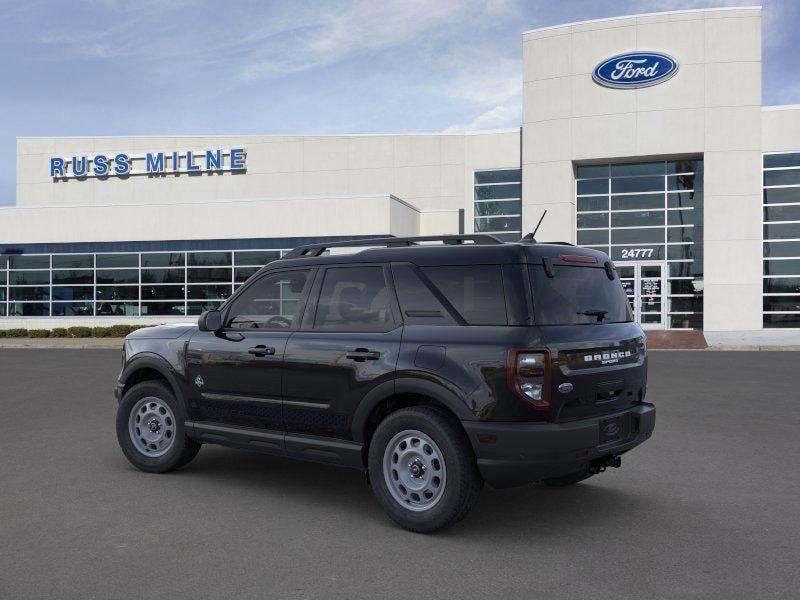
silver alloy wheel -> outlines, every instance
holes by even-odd
[[[138,451],[148,457],[159,457],[168,452],[174,442],[176,427],[174,415],[169,406],[161,399],[154,397],[147,397],[138,401],[129,414],[129,433],[131,440]]]
[[[416,512],[428,511],[437,504],[443,495],[446,484],[446,468],[443,454],[435,442],[426,434],[417,430],[405,430],[396,434],[386,446],[383,459],[383,474],[388,489],[395,500],[406,509]]]

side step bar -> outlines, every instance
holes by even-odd
[[[185,421],[187,435],[200,442],[217,444],[275,455],[281,455],[304,460],[331,464],[360,469],[365,469],[362,454],[363,445],[355,442],[317,436],[290,434],[286,432],[225,425],[209,422]]]

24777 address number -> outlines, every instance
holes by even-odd
[[[654,248],[632,248],[630,249],[621,249],[621,255],[622,259],[641,259],[652,258],[654,253]]]

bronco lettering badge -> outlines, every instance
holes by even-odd
[[[599,362],[602,364],[617,364],[621,359],[630,357],[632,354],[632,350],[614,350],[612,351],[604,351],[600,353],[596,353],[584,355],[583,360],[586,363],[595,362]]]

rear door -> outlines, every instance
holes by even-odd
[[[268,273],[247,283],[245,287],[233,300],[224,314],[224,328],[218,332],[197,332],[188,343],[186,360],[192,413],[194,419],[232,425],[241,425],[273,430],[283,430],[281,394],[283,359],[287,341],[292,332],[298,328],[300,315],[311,284],[312,269],[294,269]]]
[[[345,438],[349,438],[352,415],[362,398],[377,386],[394,379],[402,332],[401,321],[387,266],[379,265],[328,266],[319,274],[300,330],[292,334],[285,352],[283,388],[285,425],[288,432]]]

